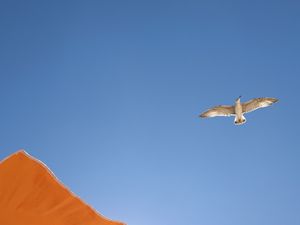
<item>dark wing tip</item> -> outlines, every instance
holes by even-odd
[[[202,113],[197,117],[203,118],[206,118],[207,116],[207,111],[206,111]]]
[[[271,104],[273,104],[279,101],[279,99],[275,98],[267,98],[268,102],[269,100]]]

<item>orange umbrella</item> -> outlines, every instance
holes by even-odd
[[[0,162],[0,224],[3,225],[124,225],[123,223],[115,222],[103,217],[66,188],[43,163],[27,154],[25,151],[20,151]]]

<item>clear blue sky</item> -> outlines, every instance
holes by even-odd
[[[65,184],[105,216],[134,225],[300,225],[300,174],[299,114],[300,80],[300,1],[281,0],[263,1],[224,1],[218,0],[192,1],[20,1],[0,1],[0,103],[0,159],[22,148],[46,163]],[[235,126],[232,118],[217,118],[204,120],[197,118],[198,114],[209,107],[220,104],[231,104],[241,94],[244,101],[254,97],[266,96],[279,98],[280,102],[274,106],[248,114],[245,126]]]

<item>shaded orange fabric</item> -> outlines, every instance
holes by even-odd
[[[73,194],[65,187],[58,180],[50,170],[41,162],[33,158],[23,151],[20,151],[0,162],[0,224],[3,225],[124,225],[122,223],[111,221],[98,214],[98,213]]]

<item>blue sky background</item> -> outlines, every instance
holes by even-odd
[[[46,163],[69,188],[107,217],[125,222],[129,225],[267,225],[300,225],[300,189],[299,116],[300,28],[300,1],[283,0],[257,1],[224,1],[218,0],[196,1],[27,1],[1,0],[0,5],[0,66],[0,159],[22,148]],[[233,126],[233,118],[198,119],[198,114],[212,106],[220,104],[231,104],[241,94],[245,102],[254,97],[266,96],[279,98],[280,102],[273,106],[247,115],[248,122],[243,126]]]

